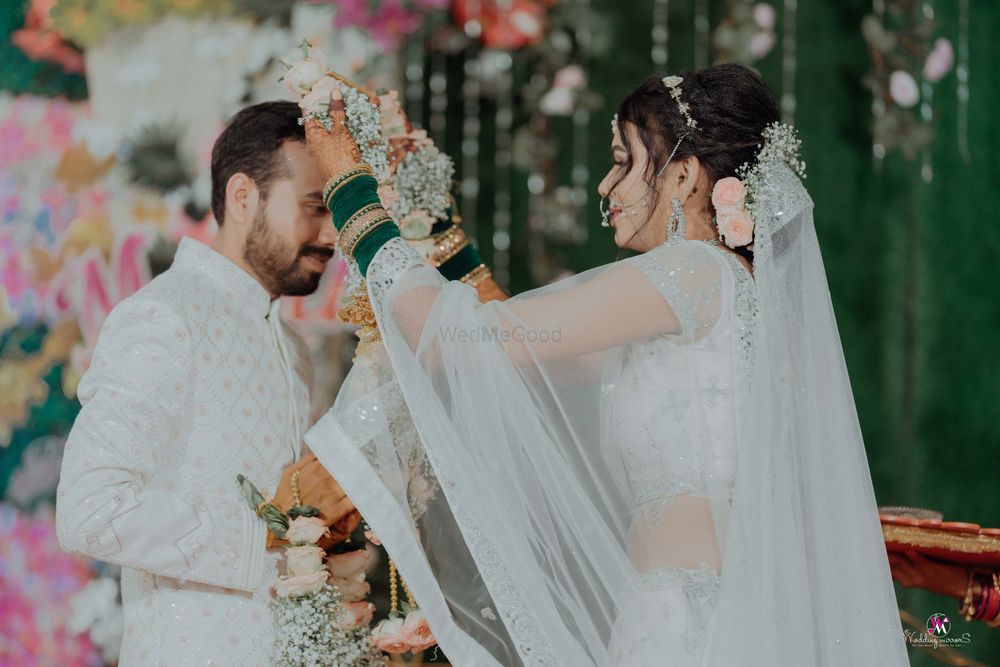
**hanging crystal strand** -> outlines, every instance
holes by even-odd
[[[405,71],[406,87],[406,103],[407,115],[412,124],[420,128],[427,128],[423,113],[424,81],[425,37],[422,28],[410,40]]]
[[[571,195],[574,207],[573,215],[576,223],[574,229],[574,240],[578,243],[585,243],[590,235],[587,223],[587,211],[589,176],[589,127],[591,116],[589,109],[578,106],[573,115],[573,165],[571,175],[572,191]],[[581,55],[579,64],[586,71],[589,65],[586,55],[590,51],[591,35],[585,20],[576,31],[578,50]],[[586,16],[589,12],[590,0],[577,0],[582,15]]]
[[[708,0],[696,0],[694,21],[695,41],[694,64],[695,69],[700,69],[708,66],[710,55],[709,50],[710,46],[709,37],[710,24],[709,13]]]
[[[512,67],[513,63],[511,55],[506,52],[498,51],[493,54],[497,76],[497,88],[495,121],[496,131],[494,195],[494,229],[492,243],[494,251],[493,260],[493,273],[496,280],[503,288],[509,286],[511,231],[511,195],[512,129],[513,116],[512,101],[513,76]]]
[[[921,176],[925,183],[931,182],[933,177],[932,157],[933,135],[933,84],[922,76],[921,83],[921,102],[920,111],[921,121],[930,128],[932,139],[921,151]],[[933,22],[935,17],[933,5],[931,0],[925,0],[922,5],[923,16],[926,21]]]
[[[783,14],[782,59],[782,93],[780,102],[782,121],[788,124],[794,124],[794,118],[797,104],[795,92],[797,65],[797,56],[796,52],[797,42],[797,0],[784,0]]]
[[[886,148],[877,133],[873,131],[872,157],[873,161],[873,168],[877,174],[881,174],[886,153]],[[872,113],[874,120],[874,125],[879,126],[881,119],[885,116],[886,108],[882,89],[878,85],[873,92],[872,107]],[[884,0],[873,0],[873,14],[884,26],[884,21],[885,7]]]
[[[468,238],[477,239],[477,212],[480,183],[479,178],[479,140],[481,125],[479,117],[481,88],[480,81],[481,62],[477,46],[470,46],[474,53],[466,59],[464,65],[464,79],[462,87],[463,101],[462,150],[462,178],[461,183],[463,224]],[[466,34],[472,39],[477,39],[480,27],[477,21],[470,21],[465,25]]]
[[[957,123],[958,133],[957,142],[960,156],[967,164],[971,161],[968,140],[968,111],[970,98],[969,77],[969,7],[968,0],[958,0],[959,19],[958,52],[958,63],[956,68],[958,115]]]
[[[651,58],[658,71],[666,73],[669,57],[668,51],[669,29],[669,0],[654,0],[652,19],[652,41]]]
[[[428,79],[428,83],[430,98],[430,121],[429,126],[431,138],[442,151],[446,151],[445,132],[447,104],[447,57],[445,51],[441,48],[435,48],[432,44],[429,62],[430,73]],[[436,30],[439,26],[434,26],[431,30]]]

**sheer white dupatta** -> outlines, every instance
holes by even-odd
[[[391,555],[424,611],[445,653],[455,665],[610,665],[614,659],[608,647],[620,617],[642,625],[638,634],[668,635],[672,628],[654,609],[641,609],[643,584],[627,553],[633,505],[620,451],[602,431],[602,379],[620,369],[627,344],[658,334],[690,335],[711,313],[710,287],[720,265],[702,244],[688,243],[654,252],[678,299],[667,299],[633,263],[620,261],[502,303],[479,304],[471,287],[446,283],[400,240],[383,246],[368,272],[368,285],[384,342],[353,368],[332,409],[307,436],[307,443],[346,490]],[[716,534],[725,537],[719,605],[704,665],[904,664],[905,657],[867,466],[812,223],[811,202],[794,174],[778,169],[769,181],[775,205],[768,221],[758,220],[757,281],[761,299],[752,391],[740,396],[739,462],[733,506],[714,500]],[[633,665],[687,664],[684,651],[650,645],[629,658]],[[683,529],[669,539],[686,540]]]
[[[908,663],[865,451],[813,220],[812,202],[798,178],[784,165],[771,166],[765,177],[764,214],[758,216],[755,238],[755,275],[760,306],[752,387],[740,434],[740,461],[728,532],[720,599],[706,665],[899,665]]]

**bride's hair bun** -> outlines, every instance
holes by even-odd
[[[674,159],[697,156],[713,182],[736,174],[738,167],[754,159],[766,127],[779,119],[779,110],[773,95],[761,77],[751,69],[738,64],[723,64],[699,70],[681,73],[681,96],[698,128],[692,130],[660,76],[649,77],[619,105],[617,118],[620,128],[626,121],[635,125],[640,139],[650,156],[646,177],[650,181],[660,171],[679,139],[683,136]],[[631,155],[628,137],[623,134],[622,140]]]

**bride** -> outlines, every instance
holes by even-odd
[[[457,665],[898,665],[907,663],[868,467],[802,174],[794,130],[779,124],[775,100],[760,77],[743,66],[723,65],[646,82],[624,99],[612,124],[612,168],[599,187],[605,219],[619,247],[639,254],[504,301],[480,304],[470,286],[446,282],[407,245],[379,204],[375,180],[356,162],[359,151],[345,124],[338,91],[331,104],[332,130],[307,122],[307,141],[332,182],[329,203],[344,251],[362,270],[382,341],[355,365],[331,410],[306,438],[314,452],[346,490],[398,566],[449,659]]]

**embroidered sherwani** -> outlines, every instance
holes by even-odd
[[[239,494],[235,476],[243,474],[263,490],[274,492],[283,468],[298,456],[308,417],[308,362],[301,343],[279,319],[278,306],[254,278],[210,248],[184,238],[171,268],[113,310],[103,327],[92,362],[78,389],[83,407],[68,439],[58,493],[57,530],[63,549],[121,565],[125,628],[120,665],[268,665],[274,633],[268,603],[277,572],[277,554],[266,550],[266,527]]]

